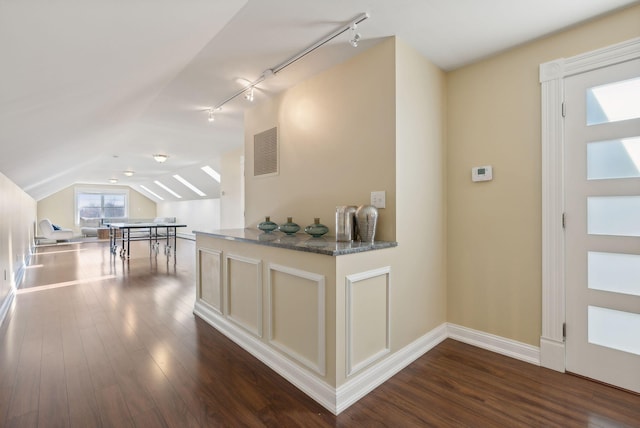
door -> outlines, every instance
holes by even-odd
[[[565,79],[565,119],[564,174],[566,288],[566,370],[640,393],[640,58],[574,76]]]

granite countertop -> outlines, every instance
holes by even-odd
[[[203,231],[193,230],[194,234],[214,237],[234,241],[244,242],[268,246],[333,256],[345,255],[388,248],[397,247],[397,242],[387,241],[376,241],[373,243],[363,243],[358,241],[350,242],[336,242],[335,236],[324,236],[320,238],[314,238],[304,233],[300,233],[290,236],[278,231],[266,233],[256,229],[244,228],[246,229],[228,229],[208,231]]]

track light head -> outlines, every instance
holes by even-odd
[[[245,93],[244,97],[247,101],[252,102],[254,101],[254,88],[252,85]]]
[[[214,122],[215,120],[214,112],[213,109],[209,109],[208,114],[208,121],[210,122]]]
[[[360,34],[356,32],[357,27],[357,23],[354,22],[351,26],[350,29],[352,33],[352,37],[349,41],[352,47],[356,48],[358,47],[358,43],[361,38]]]
[[[361,37],[359,33],[355,33],[351,40],[348,42],[350,43],[352,47],[356,48],[358,47],[358,43]]]

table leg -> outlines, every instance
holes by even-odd
[[[130,233],[131,229],[127,229],[127,253],[126,255],[128,260],[130,257]]]

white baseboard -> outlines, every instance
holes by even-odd
[[[540,366],[561,372],[565,372],[565,343],[550,339],[545,338],[541,338],[540,343],[540,351],[541,357]]]
[[[308,370],[300,366],[275,349],[231,322],[209,305],[201,301],[196,301],[194,308],[194,313],[272,369],[331,412],[337,415],[446,339],[450,338],[540,366],[540,351],[537,347],[453,324],[444,323],[413,342],[356,375],[338,388],[334,388]]]
[[[513,358],[536,365],[540,366],[540,348],[527,344],[480,331],[461,326],[455,324],[447,323],[447,333],[449,338]]]
[[[378,363],[359,374],[337,389],[329,385],[314,374],[298,365],[265,343],[230,322],[205,303],[198,301],[194,307],[194,313],[279,374],[334,414],[338,414],[394,375],[441,342],[446,339],[446,326],[443,324],[417,340]]]
[[[241,328],[230,322],[211,307],[205,303],[197,301],[194,307],[194,313],[272,369],[334,414],[336,413],[336,396],[334,388],[318,378],[313,374],[290,360],[268,345]]]
[[[443,341],[447,338],[446,324],[442,324],[408,345],[360,373],[338,388],[336,392],[337,409],[334,413],[338,414],[350,406],[416,360]]]

